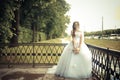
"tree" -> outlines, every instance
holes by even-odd
[[[12,26],[11,21],[14,20],[14,15],[13,11],[15,8],[14,9],[12,3],[13,5],[13,1],[7,0],[0,0],[0,43],[10,42],[9,41],[10,39],[13,35],[12,31],[10,30],[10,26]]]
[[[65,33],[65,30],[67,26],[65,24],[69,23],[69,17],[64,14],[69,10],[69,5],[64,1],[66,0],[58,0],[60,1],[57,0],[56,3],[53,4],[48,6],[48,8],[46,10],[47,14],[46,12],[46,15],[50,16],[46,26],[45,32],[46,30],[47,39],[55,38],[56,37],[60,37],[61,36],[64,31]]]
[[[69,9],[69,4],[67,4],[65,0],[0,0],[0,34],[1,39],[0,42],[5,42],[7,39],[8,43],[10,41],[12,43],[18,43],[19,34],[20,30],[20,27],[26,27],[21,29],[21,30],[27,28],[26,30],[31,29],[33,32],[33,41],[35,41],[34,38],[35,38],[37,33],[40,32],[46,34],[48,40],[49,39],[59,37],[63,34],[67,26],[66,25],[68,22],[69,24],[69,18],[66,14],[65,16],[66,13]],[[7,32],[6,33],[6,34],[3,33]]]
[[[109,30],[104,30],[103,33],[104,36],[108,36],[112,34],[120,34],[120,29],[107,29]],[[99,31],[95,31],[93,32],[85,32],[85,36],[93,36],[91,35],[101,36],[101,33],[103,32]]]

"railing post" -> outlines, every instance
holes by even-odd
[[[107,53],[106,64],[106,73],[105,80],[110,80],[110,78],[109,67],[110,67],[109,62],[110,58],[109,60],[109,52]],[[109,51],[109,48],[106,49]]]
[[[33,51],[32,55],[33,57],[33,62],[32,67],[35,67],[35,63],[34,58],[35,54],[34,49],[35,46],[33,42]]]
[[[11,68],[12,66],[12,61],[11,60],[12,58],[11,49],[9,54],[8,52],[6,55],[8,63],[8,68]]]
[[[8,61],[8,68],[10,68],[10,65],[12,65],[10,64],[10,60],[7,58]],[[8,56],[7,56],[8,57]]]

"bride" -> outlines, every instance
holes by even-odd
[[[55,65],[53,68],[48,69],[48,73],[52,73],[58,76],[68,78],[80,79],[81,78],[89,78],[91,76],[92,66],[92,59],[91,61],[92,56],[91,53],[88,48],[84,42],[84,33],[78,29],[80,28],[79,21],[78,23],[77,21],[73,23],[73,30],[71,31],[72,41],[65,47],[58,63],[56,67]]]

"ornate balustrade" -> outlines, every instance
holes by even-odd
[[[90,45],[87,45],[91,51],[92,53],[92,60],[93,72],[96,76],[97,77],[101,80],[120,80],[120,51],[116,51],[103,48]]]

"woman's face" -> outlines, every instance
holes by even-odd
[[[79,23],[76,22],[74,26],[76,30],[79,30]]]

